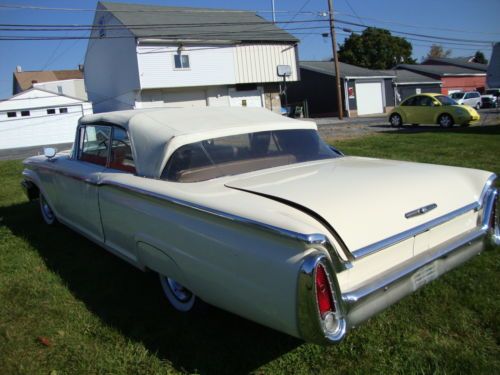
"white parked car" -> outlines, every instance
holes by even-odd
[[[468,92],[456,92],[451,94],[450,97],[455,100],[458,104],[464,105],[468,105],[476,109],[480,109],[481,107],[481,95],[479,92],[475,91],[472,91]]]
[[[56,154],[54,149],[47,149],[44,155],[26,159],[23,184],[30,199],[39,199],[42,218],[48,224],[63,223],[140,269],[157,272],[165,295],[176,310],[190,311],[203,301],[275,329],[308,341],[324,344],[338,342],[352,328],[482,251],[487,241],[500,244],[495,174],[480,170],[348,156],[325,144],[319,137],[315,123],[287,118],[259,108],[208,108],[134,110],[85,116],[80,120],[72,150]]]

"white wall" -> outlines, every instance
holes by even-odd
[[[138,108],[172,107],[203,107],[207,106],[207,93],[205,89],[196,87],[198,88],[188,88],[172,90],[166,89],[151,89],[142,91],[140,101],[137,101],[135,107]]]
[[[128,30],[122,28],[113,30],[106,30],[106,36],[119,36],[125,38],[90,39],[87,48],[84,66],[84,76],[88,97],[93,103],[95,112],[100,112],[124,109],[130,109],[134,107],[136,96],[135,92],[140,88],[137,63],[135,39]],[[119,21],[108,12],[97,11],[93,23],[97,26],[102,18],[106,25],[122,25]],[[94,38],[99,36],[99,30],[95,29],[91,34]]]
[[[46,110],[50,107],[45,108],[31,109],[29,117],[19,117],[11,119],[5,119],[3,116],[0,121],[0,149],[6,149],[73,142],[79,118],[83,115],[92,114],[92,108],[90,103],[82,103],[65,106],[69,112],[65,114],[57,113],[53,115],[48,115]]]
[[[177,87],[187,87],[217,85],[234,83],[235,79],[233,53],[231,46],[186,46],[182,54],[189,55],[190,69],[175,69],[174,61],[174,57],[178,52],[178,46],[157,46],[151,45],[147,46],[141,45],[137,47],[137,54],[139,69],[141,88]]]
[[[61,94],[72,97],[87,101],[88,99],[85,89],[84,80],[82,79],[70,79],[68,80],[53,81],[33,84],[33,87],[51,91],[55,93],[59,93],[59,86],[62,90]]]
[[[174,62],[174,55],[178,54],[178,45],[150,45],[137,45],[137,57],[141,88],[184,87],[226,85],[245,83],[280,82],[282,78],[277,75],[277,65],[291,65],[293,75],[286,80],[291,81],[297,80],[296,52],[293,45],[273,44],[201,46],[185,45],[181,54],[189,55],[190,69],[175,69]]]

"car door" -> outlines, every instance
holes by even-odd
[[[112,181],[120,184],[129,182],[131,180],[123,181],[127,179],[144,179],[135,175],[136,171],[132,145],[127,131],[121,127],[113,125],[111,137],[111,148],[109,162],[106,169],[102,174],[102,183],[99,188],[99,204],[101,212],[102,225],[104,230],[105,242],[116,254],[125,258],[133,263],[137,262],[136,251],[136,241],[135,236],[137,232],[138,223],[136,222],[137,212],[144,204],[141,198],[123,189],[118,189],[107,182]]]
[[[55,204],[60,219],[89,237],[100,242],[104,240],[100,216],[98,198],[98,185],[101,174],[106,167],[109,153],[109,143],[111,132],[111,126],[97,124],[80,126],[77,132],[77,140],[74,147],[73,155],[69,158],[57,159],[57,167],[58,173],[55,182],[57,197]]]
[[[425,96],[418,95],[414,97],[413,96],[413,101],[411,103],[411,109],[410,114],[408,117],[408,122],[414,124],[416,124],[425,123],[424,118],[426,113],[426,109],[428,110],[425,105]]]
[[[403,121],[407,123],[413,121],[411,120],[414,115],[413,113],[416,96],[415,96],[408,98],[402,102],[399,108],[400,112],[404,115]]]

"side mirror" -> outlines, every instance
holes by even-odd
[[[44,156],[48,158],[49,160],[53,158],[56,154],[58,149],[50,147],[45,147],[43,150]]]

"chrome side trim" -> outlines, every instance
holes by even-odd
[[[478,209],[482,206],[478,201],[453,211],[447,214],[434,219],[430,221],[387,238],[354,251],[352,253],[355,259],[358,259],[377,252],[412,237],[422,233],[434,227],[450,220],[467,212]]]
[[[99,185],[103,185],[112,186],[123,190],[127,190],[142,195],[170,202],[174,204],[210,214],[236,222],[246,224],[302,242],[311,247],[319,244],[323,245],[330,255],[336,271],[339,272],[352,267],[351,262],[343,260],[338,251],[330,242],[327,237],[322,234],[305,234],[292,231],[243,217],[207,207],[170,196],[145,190],[140,188],[130,186],[114,181],[104,179],[99,181]]]
[[[299,271],[297,289],[297,316],[298,330],[302,339],[319,344],[325,344],[339,342],[345,337],[347,330],[347,323],[344,317],[344,308],[340,290],[336,276],[326,255],[318,251],[305,257]],[[316,300],[315,270],[320,262],[326,269],[336,308],[335,316],[337,323],[337,328],[332,332],[326,331],[322,324]]]

